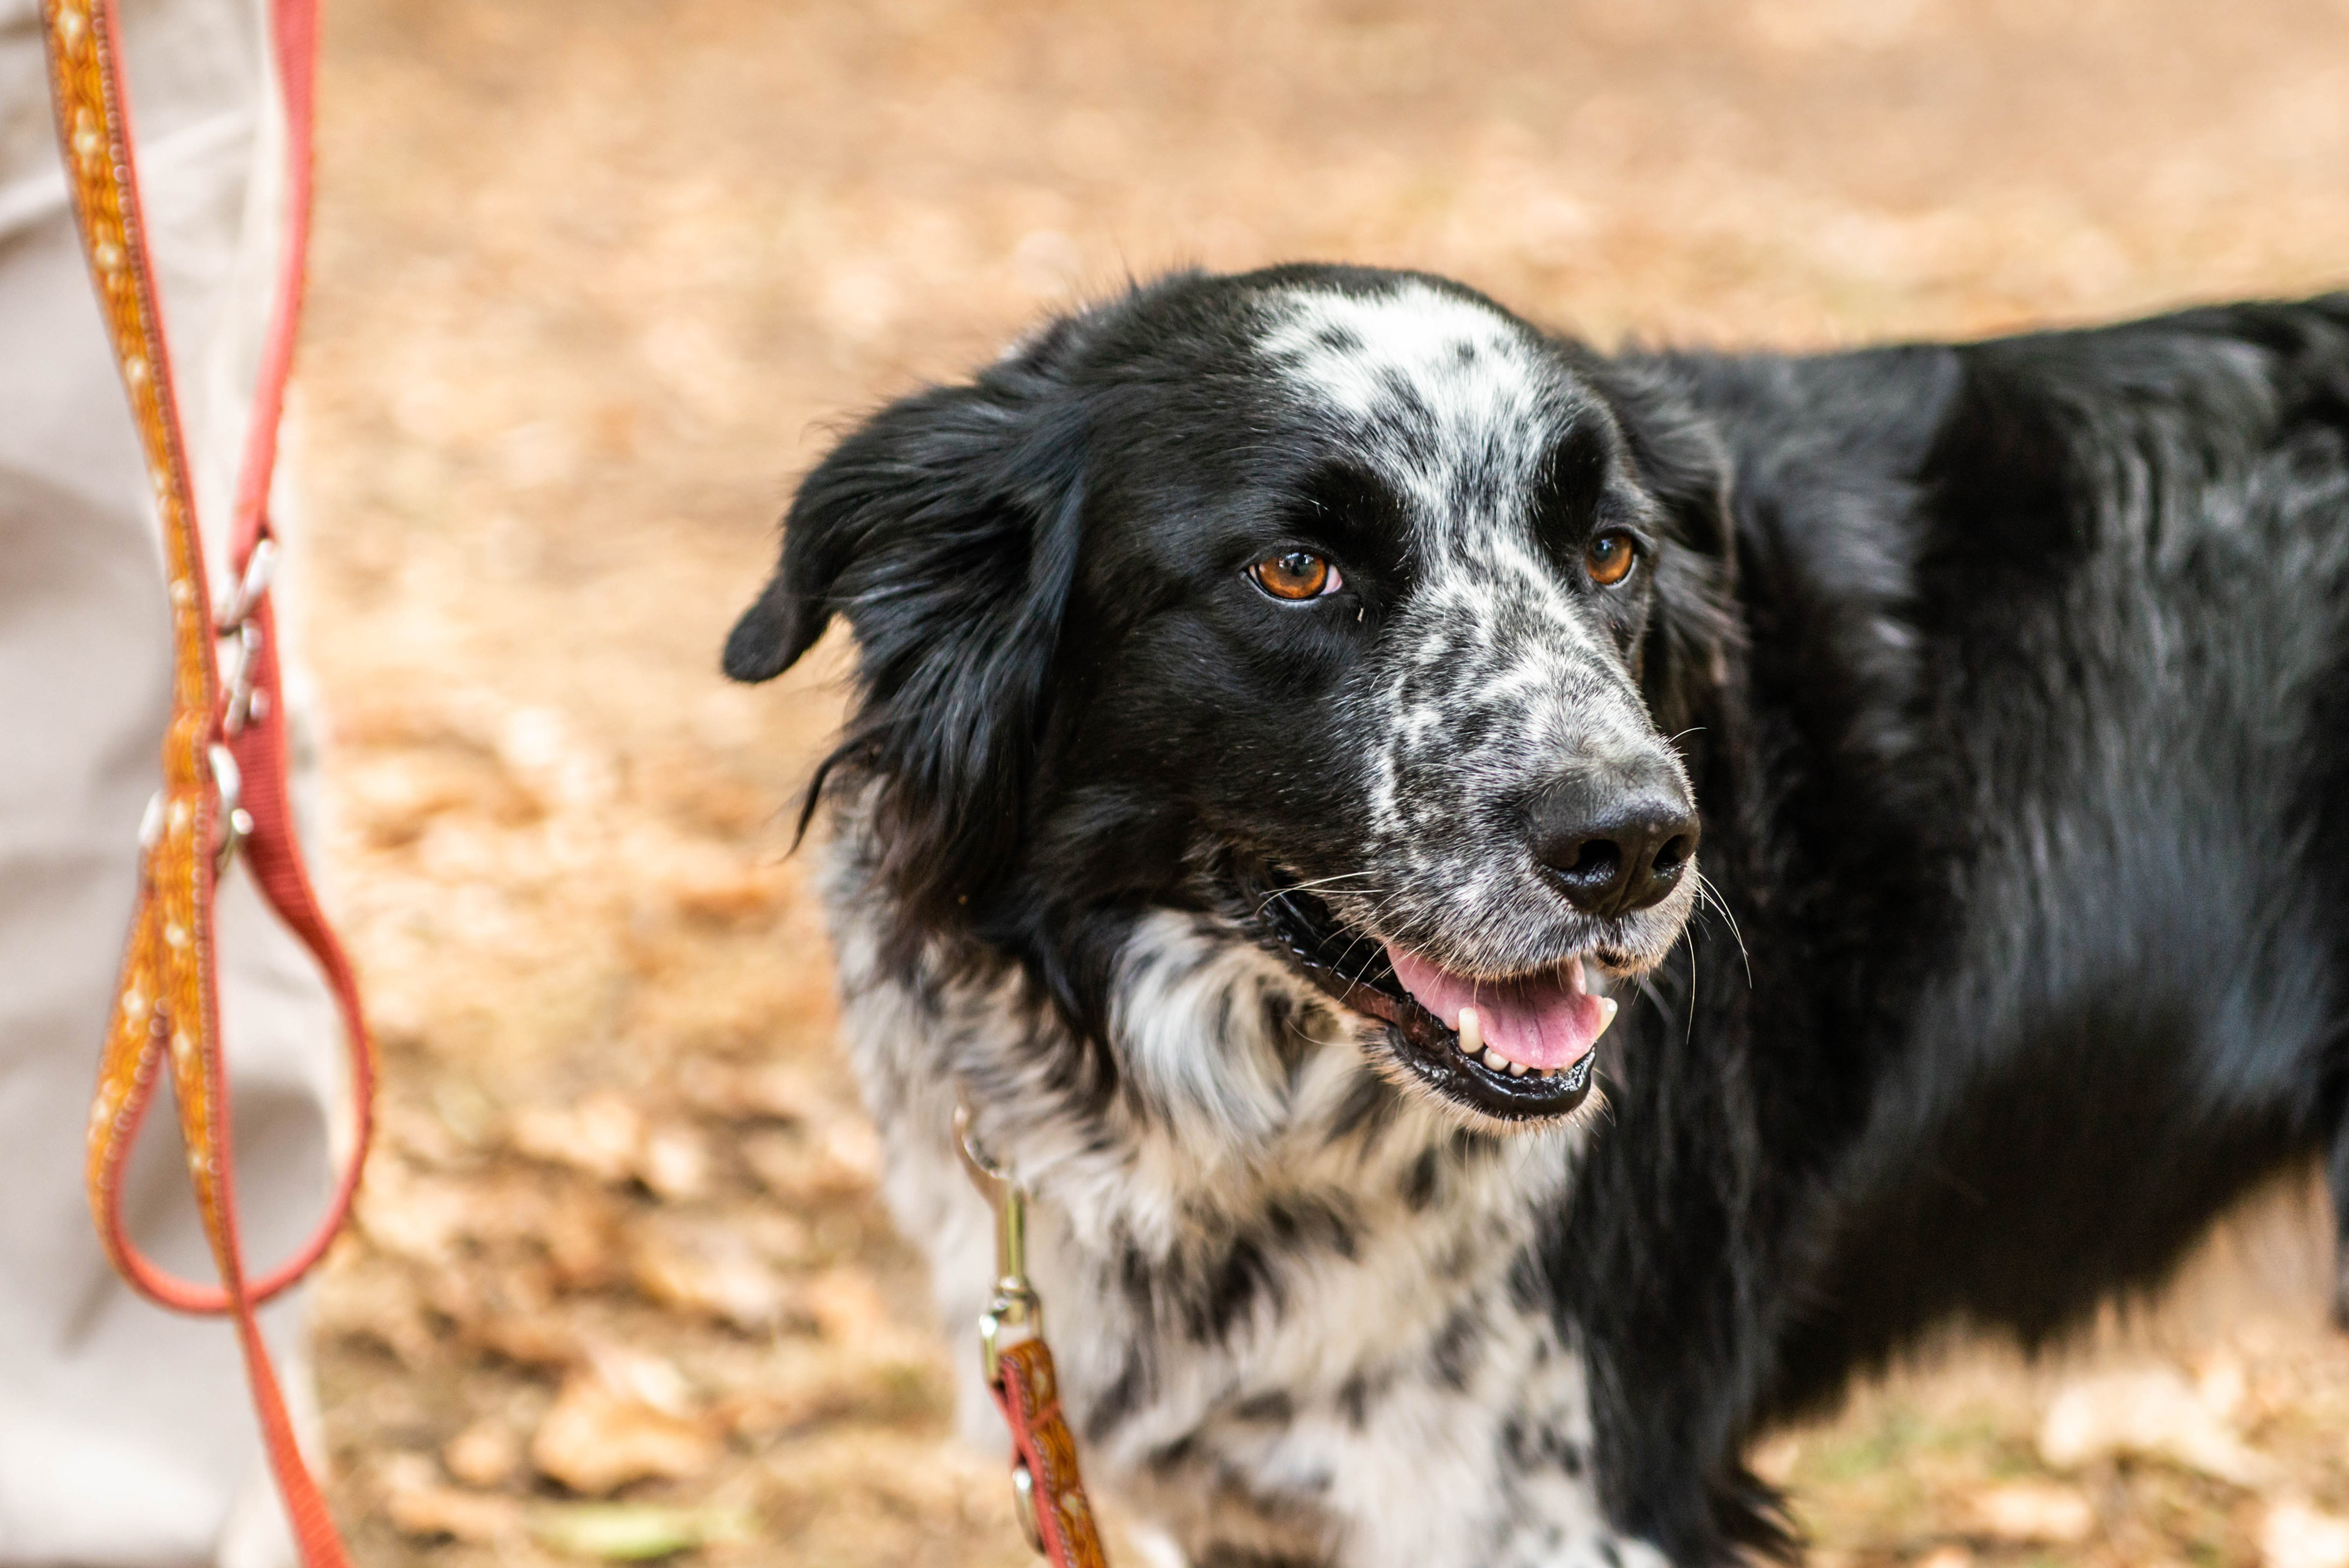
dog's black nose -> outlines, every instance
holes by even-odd
[[[1675,886],[1693,857],[1700,834],[1698,819],[1685,788],[1668,763],[1659,757],[1623,766],[1596,765],[1579,769],[1549,786],[1534,801],[1531,815],[1533,853],[1571,903],[1589,914],[1605,918],[1619,917],[1659,902]]]

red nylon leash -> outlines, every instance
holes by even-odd
[[[101,1241],[112,1262],[133,1286],[166,1308],[233,1317],[270,1461],[306,1568],[346,1568],[347,1560],[324,1498],[303,1457],[254,1311],[299,1279],[325,1251],[348,1210],[367,1145],[374,1070],[353,973],[321,912],[294,833],[269,570],[274,553],[267,504],[299,310],[310,208],[316,37],[316,0],[273,0],[271,30],[286,119],[286,227],[278,283],[236,494],[230,557],[239,586],[217,611],[211,595],[135,169],[130,109],[119,57],[115,0],[43,0],[43,17],[53,102],[76,218],[147,462],[161,525],[173,628],[172,704],[163,747],[163,783],[142,834],[142,877],[90,1118],[88,1179]],[[249,1279],[237,1221],[231,1097],[221,1046],[213,917],[218,876],[240,852],[267,900],[318,961],[341,1014],[349,1057],[356,1137],[326,1218],[287,1261]],[[165,1063],[169,1064],[191,1180],[221,1283],[210,1286],[173,1276],[150,1262],[129,1238],[120,1210],[129,1157]],[[217,662],[219,638],[233,639],[232,673],[224,685]]]

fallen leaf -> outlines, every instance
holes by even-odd
[[[539,1237],[560,1285],[574,1291],[599,1289],[617,1277],[620,1243],[617,1220],[599,1194],[574,1194],[572,1201],[556,1203],[548,1210]]]
[[[698,1109],[731,1119],[766,1119],[794,1123],[823,1121],[837,1114],[816,1078],[803,1070],[783,1063],[770,1063],[749,1068],[732,1068],[699,1056],[688,1062],[679,1075],[679,1085],[687,1099]]]
[[[552,1266],[539,1259],[473,1257],[463,1270],[423,1272],[419,1290],[433,1311],[448,1320],[465,1338],[479,1342],[488,1337],[487,1325],[519,1318],[527,1319],[545,1315],[556,1305],[555,1282]]]
[[[657,1302],[713,1317],[749,1332],[770,1329],[783,1321],[792,1303],[791,1287],[740,1237],[723,1230],[672,1230],[649,1233],[638,1243],[632,1271],[638,1287]]]
[[[884,1168],[884,1153],[877,1133],[870,1123],[860,1117],[842,1120],[827,1131],[821,1145],[828,1176],[845,1193],[863,1193],[876,1187]]]
[[[645,1137],[638,1160],[639,1173],[647,1187],[659,1197],[674,1201],[690,1200],[706,1195],[709,1187],[710,1161],[707,1144],[693,1127],[673,1123],[655,1129]]]
[[[531,1515],[530,1531],[543,1546],[575,1556],[626,1561],[649,1559],[709,1545],[748,1542],[755,1535],[755,1521],[740,1511],[721,1509],[684,1509],[645,1504],[579,1504],[544,1507]]]
[[[533,1158],[578,1169],[610,1184],[635,1178],[646,1133],[642,1116],[626,1096],[615,1091],[605,1090],[589,1094],[572,1106],[534,1106],[516,1111],[510,1129],[514,1148]]]
[[[361,1229],[380,1250],[418,1262],[444,1267],[450,1260],[453,1242],[465,1234],[474,1207],[467,1187],[460,1182],[420,1176],[402,1161],[383,1153],[369,1159],[355,1208]]]
[[[513,781],[549,810],[592,805],[609,797],[616,784],[613,762],[580,736],[577,726],[563,712],[546,706],[512,708],[497,724],[492,738],[497,757]]]
[[[591,1343],[586,1351],[589,1366],[608,1388],[675,1416],[687,1417],[693,1413],[694,1404],[688,1384],[675,1364],[658,1355],[607,1342]]]
[[[793,1216],[777,1211],[772,1206],[761,1204],[746,1210],[738,1210],[727,1215],[724,1223],[728,1233],[738,1237],[771,1263],[787,1266],[805,1265],[813,1249],[813,1240],[806,1224]]]
[[[500,1116],[495,1103],[481,1088],[460,1078],[450,1077],[435,1084],[430,1090],[430,1101],[436,1120],[448,1138],[452,1139],[461,1153],[469,1153],[493,1136]]]
[[[519,1438],[510,1427],[493,1418],[485,1418],[470,1425],[443,1447],[442,1462],[453,1477],[474,1487],[494,1487],[511,1479],[522,1460]]]
[[[422,1454],[401,1450],[395,1450],[378,1456],[372,1467],[378,1484],[387,1495],[398,1491],[424,1490],[438,1484],[437,1474],[431,1460]]]
[[[1976,1499],[1973,1511],[1976,1525],[1984,1534],[2005,1542],[2067,1544],[2084,1540],[2095,1527],[2095,1516],[2088,1499],[2075,1489],[2053,1482],[2023,1480],[1992,1486]]]
[[[679,917],[699,923],[722,926],[743,923],[771,914],[778,905],[781,888],[771,875],[757,870],[727,866],[716,867],[698,867],[667,877],[669,894]]]
[[[613,1388],[599,1373],[572,1376],[539,1427],[531,1445],[531,1457],[541,1472],[584,1495],[602,1495],[636,1480],[688,1478],[708,1469],[719,1457],[719,1442],[698,1422],[661,1408],[633,1392]]]
[[[521,1504],[513,1498],[447,1487],[433,1480],[430,1463],[420,1455],[402,1454],[391,1456],[378,1469],[384,1492],[385,1517],[403,1534],[415,1539],[444,1538],[471,1542],[496,1542],[511,1538],[519,1532],[523,1521]]]
[[[580,1358],[582,1349],[577,1334],[561,1315],[550,1311],[486,1314],[467,1325],[470,1338],[482,1348],[523,1366],[564,1367]]]
[[[2261,1528],[2260,1542],[2263,1568],[2349,1568],[2349,1520],[2317,1510],[2302,1500],[2288,1499],[2273,1502],[2267,1510]]]
[[[778,1198],[793,1207],[867,1196],[877,1183],[883,1157],[877,1137],[867,1122],[843,1117],[830,1127],[798,1135],[777,1132],[745,1137],[739,1147],[759,1181]]]
[[[2125,1455],[2163,1459],[2242,1488],[2257,1487],[2271,1471],[2268,1460],[2245,1446],[2220,1412],[2212,1408],[2179,1374],[2167,1366],[2095,1375],[2068,1384],[2051,1403],[2038,1436],[2041,1456],[2051,1467],[2071,1470],[2102,1459]]]
[[[518,1532],[522,1521],[520,1503],[512,1497],[441,1487],[395,1494],[387,1501],[387,1514],[394,1527],[409,1537],[422,1539],[445,1538],[469,1542],[492,1542],[510,1539]]]
[[[862,1269],[842,1267],[830,1270],[807,1282],[802,1292],[802,1305],[825,1339],[845,1343],[865,1343],[885,1329],[890,1318],[885,1303],[871,1275]]]
[[[780,1340],[773,1345],[755,1378],[733,1382],[711,1406],[707,1418],[728,1430],[756,1440],[822,1421],[890,1423],[947,1415],[952,1408],[953,1363],[934,1334],[885,1325],[869,1341],[846,1345],[807,1339]]]
[[[461,1162],[469,1152],[443,1119],[419,1106],[393,1101],[378,1109],[376,1136],[382,1145],[397,1149],[408,1158],[431,1166],[447,1167]]]
[[[312,1315],[311,1331],[319,1340],[351,1339],[375,1342],[389,1351],[411,1371],[429,1364],[441,1341],[429,1322],[409,1270],[380,1259],[348,1263],[336,1269],[336,1289],[322,1296]]]

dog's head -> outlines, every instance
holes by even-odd
[[[827,773],[864,782],[889,899],[911,944],[983,944],[1022,960],[1074,1020],[1099,1022],[1119,935],[1154,908],[1225,909],[1347,1009],[1381,1020],[1381,1066],[1478,1118],[1524,1122],[1564,1115],[1588,1093],[1591,1045],[1613,1005],[1585,989],[1592,964],[1622,974],[1659,961],[1697,899],[1699,816],[1675,732],[1692,722],[1721,660],[1731,571],[1720,462],[1708,438],[1640,375],[1534,329],[1471,290],[1421,275],[1295,266],[1236,277],[1176,276],[1049,327],[966,385],[931,389],[890,406],[843,441],[804,483],[789,514],[781,568],[729,639],[726,671],[747,681],[780,674],[841,614],[857,636],[863,703]]]

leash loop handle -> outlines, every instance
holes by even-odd
[[[272,1468],[305,1568],[347,1568],[347,1559],[320,1489],[307,1468],[256,1316],[258,1307],[305,1275],[335,1237],[356,1189],[368,1139],[374,1064],[352,971],[321,911],[295,838],[269,581],[274,555],[266,505],[298,317],[310,212],[316,34],[316,0],[272,0],[270,37],[285,111],[287,169],[285,239],[238,484],[229,553],[239,584],[216,616],[211,596],[151,257],[141,213],[115,0],[42,0],[43,35],[55,115],[75,216],[145,460],[161,529],[172,629],[171,705],[162,749],[163,784],[141,829],[141,879],[90,1116],[87,1176],[100,1239],[112,1263],[134,1288],[166,1308],[233,1318]],[[268,901],[320,964],[341,1016],[350,1063],[355,1138],[326,1217],[292,1257],[256,1278],[248,1274],[239,1234],[229,1081],[222,1054],[212,910],[218,879],[239,853]],[[159,1269],[130,1241],[121,1210],[129,1157],[160,1079],[170,1074],[191,1180],[220,1283],[198,1284]],[[223,691],[216,638],[235,637],[234,666]]]

